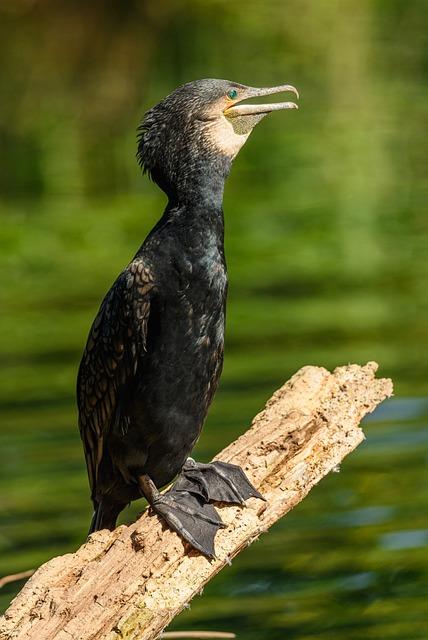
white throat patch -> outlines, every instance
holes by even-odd
[[[233,159],[245,143],[251,132],[251,130],[246,133],[237,133],[234,128],[231,121],[225,116],[220,117],[207,122],[203,132],[211,145],[223,154]]]

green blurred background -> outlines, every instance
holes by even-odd
[[[243,431],[274,389],[303,364],[332,366],[377,359],[382,373],[395,379],[396,398],[383,405],[366,423],[367,442],[342,465],[342,473],[331,475],[294,511],[215,579],[172,627],[231,630],[244,640],[426,639],[428,635],[428,396],[426,382],[428,351],[428,220],[426,209],[428,190],[428,3],[424,0],[142,1],[2,0],[0,7],[0,182],[1,304],[0,327],[1,575],[35,567],[54,555],[73,550],[84,540],[91,512],[74,402],[76,370],[86,335],[101,298],[164,209],[165,196],[141,174],[135,160],[135,131],[144,111],[182,82],[203,77],[222,77],[257,86],[290,82],[301,90],[300,111],[273,114],[257,127],[235,163],[225,194],[226,244],[230,281],[225,370],[196,455],[204,461]],[[5,609],[21,583],[2,588],[0,602]],[[121,518],[126,522],[139,510],[137,504]]]

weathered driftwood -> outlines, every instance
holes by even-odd
[[[13,602],[0,623],[0,638],[43,640],[71,640],[119,639],[151,640],[158,638],[165,627],[202,588],[216,574],[236,555],[303,499],[312,487],[362,441],[364,436],[359,426],[361,419],[392,393],[392,382],[387,379],[375,379],[376,363],[370,363],[363,367],[353,365],[337,368],[333,374],[322,368],[306,366],[274,394],[247,432],[218,455],[218,459],[242,465],[253,484],[265,495],[267,503],[251,498],[245,508],[220,505],[221,516],[228,527],[217,534],[216,543],[217,560],[210,561],[188,547],[175,533],[166,529],[150,510],[131,526],[121,526],[113,532],[103,531],[95,533],[77,552],[53,559],[40,567]]]

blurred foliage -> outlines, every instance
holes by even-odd
[[[368,426],[368,443],[346,463],[343,475],[329,477],[302,505],[209,586],[204,597],[176,622],[176,628],[205,626],[235,630],[245,639],[320,638],[421,639],[427,637],[427,418],[426,385],[428,350],[428,219],[425,212],[428,193],[428,37],[426,0],[266,0],[187,0],[155,1],[2,0],[0,7],[0,193],[0,351],[3,365],[0,370],[1,530],[2,574],[26,569],[73,548],[82,541],[90,516],[83,456],[75,424],[74,385],[76,370],[88,329],[101,298],[159,216],[166,202],[162,193],[141,176],[135,160],[135,129],[145,110],[182,82],[201,77],[224,77],[255,86],[292,82],[301,90],[300,111],[274,114],[257,127],[236,161],[225,192],[226,245],[230,279],[226,360],[222,383],[196,454],[205,460],[242,430],[277,385],[301,366],[310,363],[331,367],[350,361],[379,360],[383,374],[394,377],[397,394],[409,398],[393,401]],[[6,606],[19,584],[2,589],[1,605]]]

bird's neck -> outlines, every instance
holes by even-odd
[[[222,204],[222,199],[216,194],[204,194],[205,198],[196,192],[194,200],[188,199],[181,202],[169,201],[160,224],[163,227],[166,222],[173,235],[179,238],[182,245],[187,247],[193,252],[203,254],[216,248],[223,255],[224,233],[224,220]]]
[[[200,158],[196,161],[189,162],[183,157],[180,166],[180,170],[174,174],[174,180],[168,180],[166,174],[159,170],[152,172],[152,177],[168,196],[168,203],[163,215],[152,231],[150,235],[155,234],[162,229],[167,229],[180,239],[182,245],[188,246],[191,251],[203,253],[214,249],[224,256],[223,244],[224,238],[223,198],[225,180],[230,170],[232,158],[217,156]]]
[[[187,211],[190,216],[206,210],[209,218],[217,219],[218,215],[222,216],[222,207],[225,181],[230,171],[232,159],[226,156],[216,154],[212,156],[199,157],[191,163],[182,163],[183,172],[179,174],[172,188],[168,190],[169,206]]]

